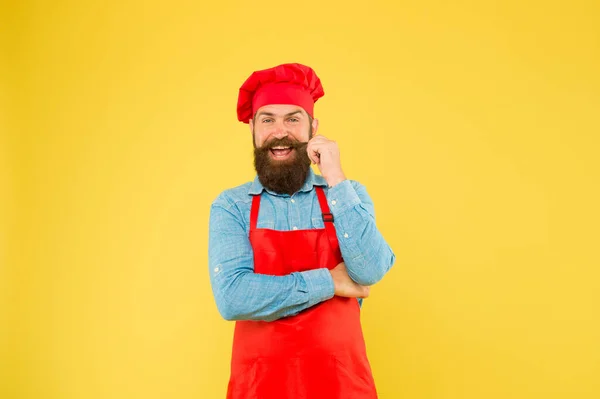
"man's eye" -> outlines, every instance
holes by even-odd
[[[295,122],[293,123],[300,121],[296,118],[291,118],[287,120],[291,121],[289,122]]]
[[[267,123],[272,122],[272,119],[270,118],[265,118],[267,119],[263,119],[262,122],[263,123]]]

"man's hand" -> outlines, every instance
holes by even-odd
[[[335,268],[330,270],[334,283],[334,295],[342,297],[361,298],[367,298],[369,295],[370,287],[366,286],[362,286],[353,281],[348,274],[344,262],[338,264]]]
[[[342,170],[339,149],[337,143],[319,135],[314,137],[308,142],[307,149],[308,155],[312,162],[318,166],[321,174],[325,179],[330,187],[331,187],[345,180],[346,178]]]

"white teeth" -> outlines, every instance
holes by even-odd
[[[276,146],[278,147],[272,147],[272,149],[288,149],[291,147]]]

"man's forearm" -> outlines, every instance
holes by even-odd
[[[219,311],[226,320],[250,320],[271,321],[293,315],[332,297],[334,292],[333,283],[329,271],[325,269],[318,269],[300,273],[294,273],[284,276],[272,276],[234,269],[230,272],[213,278],[213,291]]]

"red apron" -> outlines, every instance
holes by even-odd
[[[322,302],[293,316],[270,322],[256,321],[237,321],[234,334],[231,370],[227,399],[371,399],[378,398],[366,352],[360,321],[359,305],[357,299],[334,296],[332,299]],[[260,195],[255,196],[252,203],[249,238],[254,252],[255,273],[280,276],[318,268],[332,269],[343,261],[333,222],[322,187],[315,187],[325,224],[325,229],[282,231],[256,228],[260,203]]]

